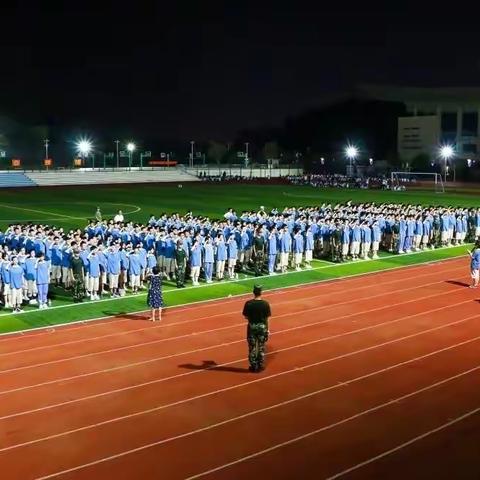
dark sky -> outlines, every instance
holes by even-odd
[[[410,10],[396,2],[385,2],[382,9],[369,8],[364,2],[331,2],[325,7],[324,2],[212,1],[129,2],[101,0],[90,6],[84,2],[58,2],[56,7],[44,7],[54,2],[13,2],[10,7],[1,7],[0,110],[31,122],[59,124],[99,131],[106,137],[110,131],[165,138],[200,139],[230,139],[241,128],[282,123],[286,115],[302,112],[352,88],[355,84],[367,82],[424,85],[478,85],[480,81],[480,59],[476,11],[444,11],[440,6],[424,11],[417,5]]]

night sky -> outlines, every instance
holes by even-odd
[[[480,85],[480,55],[478,47],[478,18],[474,11],[443,11],[440,7],[424,12],[418,5],[409,10],[393,1],[382,10],[365,8],[364,2],[332,2],[328,8],[321,2],[218,2],[206,0],[202,2],[124,2],[101,1],[90,7],[85,2],[58,2],[58,8],[44,7],[49,2],[13,2],[13,6],[1,8],[0,112],[30,124],[64,125],[97,132],[180,139],[232,139],[241,128],[265,125],[280,125],[286,117],[321,105],[361,83],[380,83],[414,85]]]

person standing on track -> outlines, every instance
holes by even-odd
[[[477,288],[479,284],[480,256],[480,241],[477,240],[474,247],[470,253],[471,261],[471,271],[472,283],[469,288]]]
[[[151,310],[151,321],[156,322],[156,312],[158,312],[158,321],[161,321],[161,316],[163,304],[162,291],[162,281],[160,273],[160,270],[158,266],[154,266],[152,269],[152,274],[150,277],[150,282],[147,297],[147,303]]]
[[[247,333],[247,339],[249,350],[249,370],[256,373],[262,371],[264,367],[265,345],[268,340],[269,333],[268,320],[271,315],[271,311],[269,303],[262,299],[262,287],[256,284],[253,289],[254,298],[245,302],[242,314],[248,320]]]

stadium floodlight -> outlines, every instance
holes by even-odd
[[[454,156],[454,148],[450,145],[445,145],[441,147],[440,152],[441,157],[445,160],[447,160]]]
[[[345,152],[346,157],[350,160],[354,160],[358,155],[358,148],[353,145],[347,145]]]
[[[472,165],[472,161],[469,157],[467,160],[467,166],[470,168]]]
[[[135,144],[131,142],[127,144],[127,149],[129,152],[133,152],[136,148]]]
[[[84,157],[87,157],[92,150],[92,144],[89,140],[83,139],[77,142],[77,149],[80,154]]]
[[[373,159],[374,158],[369,158],[369,164],[372,166],[374,162]]]
[[[445,165],[444,167],[445,175],[445,182],[447,181],[448,169],[447,161],[453,157],[455,153],[455,151],[452,145],[444,144],[446,145],[441,146],[440,149],[440,155],[444,161]]]

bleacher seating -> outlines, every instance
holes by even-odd
[[[35,181],[30,178],[22,172],[0,172],[0,188],[17,187],[29,187],[36,186]]]
[[[167,169],[169,170],[113,171],[84,171],[80,170],[64,171],[52,171],[30,172],[26,173],[33,183],[39,186],[80,185],[143,183],[151,183],[170,182],[179,183],[195,181],[200,181],[197,177],[180,169]]]

